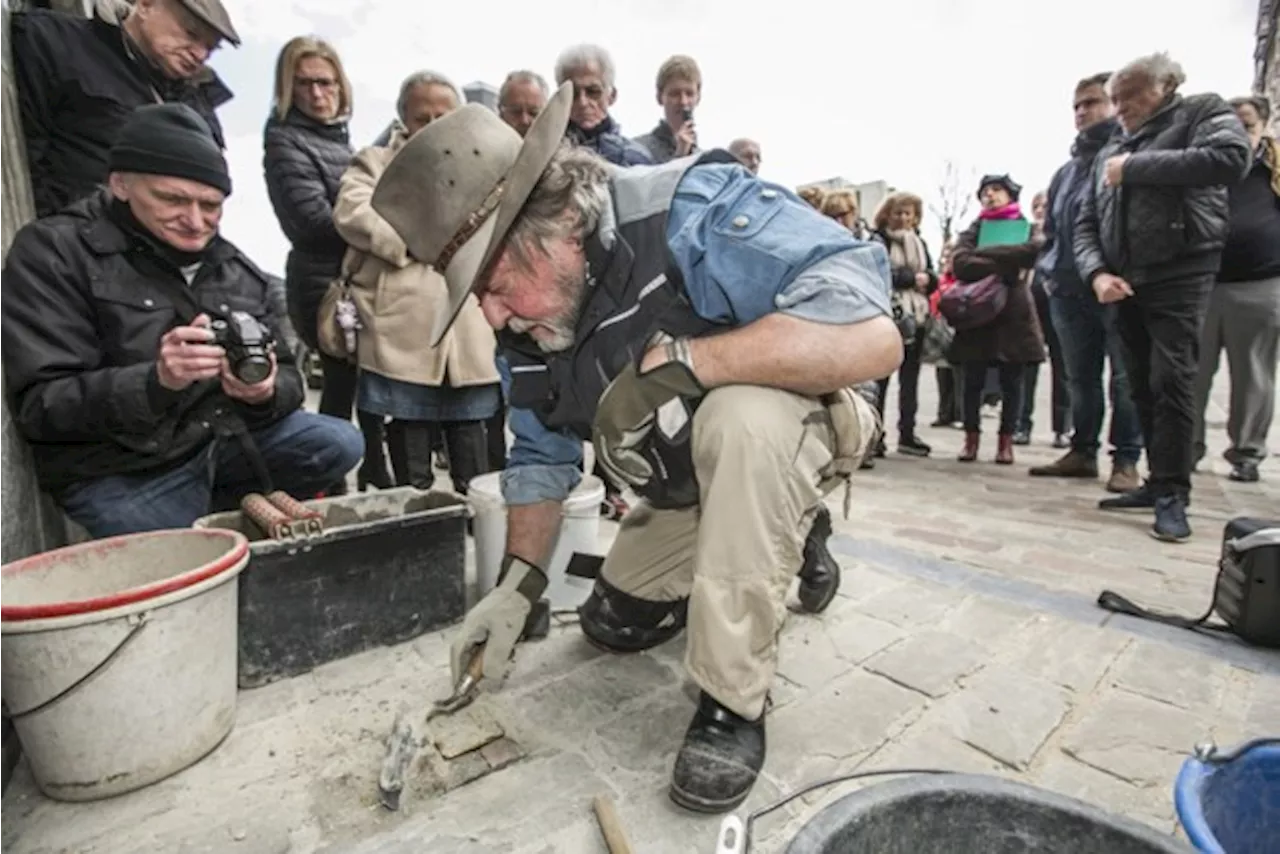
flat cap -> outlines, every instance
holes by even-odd
[[[228,41],[238,47],[241,41],[231,21],[228,13],[220,0],[181,0],[182,6]]]

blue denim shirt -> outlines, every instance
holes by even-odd
[[[809,321],[848,325],[883,315],[891,317],[888,255],[880,244],[860,240],[783,187],[759,180],[737,164],[707,164],[690,169],[678,186],[668,216],[667,235],[674,262],[680,268],[694,310],[705,319],[732,326],[744,326],[776,311]],[[509,423],[515,438],[502,480],[504,499],[511,505],[564,500],[580,481],[583,450],[579,437],[545,428],[531,411],[512,408]],[[504,389],[509,391],[511,370],[503,358],[498,361]]]

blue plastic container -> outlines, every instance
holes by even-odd
[[[1198,850],[1210,854],[1280,854],[1280,739],[1264,739],[1247,743],[1234,750],[1198,749],[1196,755],[1183,763],[1175,785],[1175,802],[1179,819],[1189,839]]]

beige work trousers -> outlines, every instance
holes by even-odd
[[[622,519],[618,536],[601,569],[602,577],[619,589],[641,599],[660,602],[689,597],[685,666],[692,679],[718,702],[750,720],[761,716],[777,663],[777,638],[786,616],[785,596],[802,563],[803,544],[828,483],[820,474],[832,463],[835,438],[829,413],[819,400],[772,388],[741,385],[710,390],[695,413],[692,436],[692,457],[700,488],[700,506],[678,510],[657,510],[642,500]]]

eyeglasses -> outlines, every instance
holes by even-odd
[[[331,89],[337,86],[337,80],[330,78],[314,78],[296,77],[294,83],[294,85],[300,88],[307,89],[314,87],[318,87],[325,90]]]

